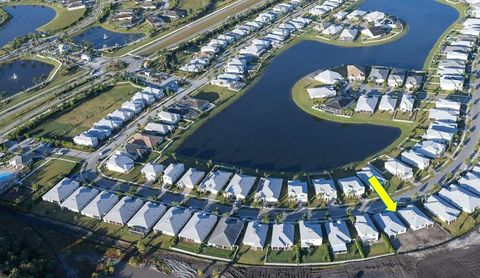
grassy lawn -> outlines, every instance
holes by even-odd
[[[32,131],[31,134],[36,136],[43,137],[66,139],[68,140],[81,133],[91,128],[93,124],[120,107],[122,103],[130,99],[134,93],[138,91],[138,89],[130,84],[126,83],[116,85],[110,90],[102,93],[95,97],[84,102],[77,106],[67,110],[62,114],[56,118],[46,121],[41,125]]]
[[[263,264],[265,259],[265,251],[261,250],[254,250],[252,249],[248,246],[241,246],[240,249],[237,254],[237,259],[238,263],[244,264],[257,265]]]
[[[85,13],[87,9],[81,9],[70,11],[59,4],[49,4],[45,2],[36,0],[26,0],[22,1],[16,1],[5,4],[8,6],[25,5],[38,5],[45,6],[51,8],[55,10],[56,14],[55,18],[43,26],[39,27],[38,30],[44,32],[51,31],[55,31],[67,28],[81,18]]]
[[[267,257],[267,262],[272,263],[296,263],[295,259],[296,255],[294,251],[292,250],[282,250],[278,251],[270,250]]]
[[[235,249],[231,250],[226,250],[208,246],[205,246],[202,250],[201,254],[225,259],[232,260],[235,252]]]
[[[323,244],[323,245],[317,247],[313,247],[306,249],[302,249],[301,253],[302,259],[301,257],[302,263],[312,263],[329,262],[332,260],[331,259],[329,251],[327,245]]]
[[[33,194],[32,194],[30,199],[28,199],[27,204],[38,199],[52,187],[56,184],[64,177],[72,173],[78,164],[61,160],[56,160],[52,159],[39,168],[32,170],[36,172],[34,172],[22,182],[22,186],[35,189]]]
[[[145,239],[148,243],[149,245],[163,249],[169,249],[173,239],[173,237],[167,235],[154,233],[150,233]]]
[[[442,222],[441,223],[442,227],[452,235],[452,237],[456,237],[460,236],[464,234],[473,228],[476,224],[478,220],[473,216],[464,212],[462,212],[456,221],[448,225]]]
[[[186,251],[200,254],[201,250],[202,249],[200,244],[196,244],[196,243],[179,240],[179,242],[174,246],[173,247],[184,250]]]
[[[343,261],[355,259],[361,259],[361,256],[358,249],[354,243],[350,243],[352,244],[347,244],[347,253],[343,254],[339,254],[334,256],[335,261]]]
[[[374,243],[371,245],[366,245],[362,246],[366,257],[372,257],[387,254],[389,253],[387,245],[381,239],[381,242]]]

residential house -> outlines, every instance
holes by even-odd
[[[203,212],[196,212],[187,223],[178,235],[180,239],[189,242],[193,242],[199,244],[203,243],[215,225],[217,221],[217,216]]]
[[[196,186],[198,186],[204,177],[205,176],[205,172],[198,170],[194,168],[190,168],[182,177],[178,182],[177,185],[178,186],[182,188],[188,188],[192,189]]]
[[[76,181],[72,179],[66,178],[64,178],[59,182],[46,193],[42,196],[43,201],[59,204],[59,205],[64,201],[74,192],[79,188],[80,184]]]
[[[147,181],[152,182],[156,180],[162,175],[164,168],[164,166],[160,164],[150,163],[148,163],[144,165],[144,166],[141,170],[141,172],[144,176]]]
[[[327,222],[325,226],[328,237],[332,251],[334,255],[339,254],[347,253],[347,244],[351,243],[352,241],[351,235],[345,222],[341,220],[331,222]]]
[[[127,223],[138,210],[143,206],[143,202],[140,198],[130,197],[126,196],[128,197],[124,197],[104,216],[103,221],[107,223],[119,225],[123,226]]]
[[[73,193],[62,202],[60,206],[65,209],[75,212],[79,213],[82,210],[100,193],[98,189],[82,186],[78,188],[77,188]]]
[[[269,224],[264,224],[260,222],[256,221],[252,221],[247,224],[247,228],[243,239],[242,244],[248,246],[254,250],[262,250],[265,246],[266,239],[269,228]]]
[[[361,95],[358,100],[355,107],[355,112],[357,112],[374,113],[376,109],[379,99],[378,97],[374,96],[368,97],[370,96],[365,95]]]
[[[437,195],[431,195],[426,201],[423,205],[428,211],[445,223],[449,224],[453,222],[458,218],[461,213],[461,211],[454,206]]]
[[[165,170],[163,176],[163,183],[167,185],[174,185],[177,180],[181,177],[185,170],[184,165],[185,164],[179,163],[171,163]]]
[[[132,218],[128,221],[127,225],[131,233],[137,234],[143,236],[147,235],[150,231],[167,209],[165,205],[158,203],[148,201],[144,204]]]
[[[396,159],[392,158],[390,158],[384,162],[384,168],[391,174],[403,180],[408,180],[413,178],[413,169],[405,164]]]
[[[385,212],[381,213],[378,213],[373,216],[374,220],[380,229],[389,237],[395,237],[401,234],[403,234],[407,232],[407,228],[394,212]]]
[[[233,173],[219,170],[215,170],[217,171],[212,171],[208,173],[206,177],[200,185],[200,189],[205,192],[209,192],[213,194],[218,194],[227,184],[229,180],[233,175]]]
[[[324,200],[328,202],[332,201],[337,199],[337,191],[333,180],[320,178],[321,179],[313,179],[312,182],[316,196],[319,196]]]
[[[227,186],[225,190],[225,195],[229,198],[234,198],[237,200],[243,200],[246,198],[253,187],[256,180],[256,177],[252,176],[237,174],[235,174]]]
[[[112,209],[119,200],[118,196],[112,192],[103,191],[94,198],[94,199],[81,210],[81,214],[88,217],[93,218],[100,220]]]
[[[344,80],[343,76],[339,73],[331,70],[326,70],[321,72],[314,77],[315,80],[325,84],[332,85],[337,84],[335,83],[343,82]]]
[[[153,229],[155,232],[164,234],[172,237],[177,236],[180,231],[190,218],[193,213],[191,209],[186,209],[178,207],[170,207],[155,225]]]
[[[399,210],[398,209],[398,213],[403,220],[407,223],[412,230],[417,231],[417,230],[431,226],[433,226],[434,222],[427,217],[420,209],[413,204],[411,204],[406,207]]]
[[[181,120],[182,116],[179,114],[169,112],[165,111],[160,111],[157,116],[159,120],[168,124],[175,125]]]
[[[355,197],[360,198],[364,193],[365,195],[365,187],[362,183],[360,179],[356,177],[346,177],[348,178],[339,179],[337,182],[340,188],[346,196],[347,197]]]
[[[405,112],[412,112],[414,108],[414,103],[415,101],[413,95],[411,94],[404,93],[402,96],[399,107],[400,111]]]
[[[288,223],[277,223],[272,225],[272,235],[271,242],[270,246],[272,250],[291,250],[294,245],[294,224]]]
[[[308,203],[308,187],[306,182],[303,182],[299,180],[289,180],[287,184],[288,189],[287,190],[288,197],[294,200],[298,203],[302,203],[304,204]]]
[[[356,215],[355,217],[355,221],[354,225],[357,231],[358,235],[362,241],[363,243],[370,244],[377,241],[379,239],[380,235],[373,222],[368,214],[362,214],[360,215]]]
[[[239,237],[244,227],[244,222],[237,218],[229,217],[221,218],[212,233],[208,240],[207,244],[214,247],[227,250],[233,250],[237,243]]]
[[[381,111],[395,112],[393,111],[395,111],[398,100],[396,97],[389,95],[383,95],[380,101],[379,107],[377,108]]]
[[[320,223],[317,223],[305,221],[301,220],[303,221],[299,221],[300,243],[301,248],[308,248],[312,246],[318,246],[322,245],[323,239],[322,231],[322,227]]]
[[[109,171],[121,173],[127,173],[131,171],[134,167],[134,163],[133,159],[129,156],[124,154],[113,154],[108,160],[106,164],[106,167]]]
[[[417,152],[413,150],[409,150],[401,153],[401,161],[406,163],[419,169],[424,170],[428,168],[430,164],[430,159],[427,158],[423,156]]]
[[[462,210],[467,213],[471,213],[480,207],[480,198],[466,189],[459,186],[452,185],[443,188],[438,194],[438,196],[444,199],[456,207]]]
[[[255,199],[264,202],[273,204],[278,202],[283,184],[283,180],[282,179],[274,178],[260,178],[258,188],[258,190],[255,195]]]

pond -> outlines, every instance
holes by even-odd
[[[11,17],[6,23],[0,26],[0,48],[7,44],[15,38],[19,36],[26,35],[36,31],[36,29],[48,23],[55,17],[56,13],[53,9],[43,6],[39,6],[20,5],[16,6],[12,6],[3,8]]]
[[[45,80],[53,69],[53,65],[34,60],[18,60],[7,64],[0,68],[0,89],[0,95],[4,98],[13,96],[19,92],[32,87],[37,84],[41,80]]]
[[[116,47],[122,47],[128,44],[136,41],[142,38],[144,34],[134,33],[124,33],[114,32],[107,30],[100,26],[93,26],[78,35],[74,39],[74,41],[79,44],[90,44],[93,48],[98,50]]]
[[[346,64],[373,65],[381,65],[411,69],[421,69],[429,52],[441,35],[459,16],[455,9],[432,0],[366,0],[359,8],[365,10],[379,10],[402,18],[409,26],[409,32],[398,40],[388,44],[378,46],[361,48],[349,48],[329,45],[313,41],[304,41],[283,52],[266,67],[262,77],[253,87],[234,103],[208,121],[186,140],[176,151],[178,155],[255,169],[271,171],[299,172],[306,171],[317,171],[334,168],[353,162],[360,161],[386,148],[400,136],[401,132],[398,128],[361,124],[345,124],[318,119],[302,111],[292,100],[291,90],[295,83],[304,76],[316,70]]]

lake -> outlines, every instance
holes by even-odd
[[[401,132],[396,128],[363,124],[345,124],[318,119],[302,111],[292,100],[291,89],[299,79],[316,70],[346,64],[373,65],[381,65],[411,69],[421,69],[429,52],[441,35],[459,16],[455,9],[431,0],[366,0],[359,8],[365,10],[376,10],[400,17],[409,25],[409,32],[398,40],[385,45],[360,48],[350,48],[335,46],[313,41],[304,41],[283,52],[266,67],[263,75],[255,85],[234,103],[208,121],[186,140],[175,152],[179,155],[255,169],[290,172],[317,171],[334,168],[353,162],[360,161],[386,148],[400,136]]]
[[[54,66],[50,64],[38,61],[32,60],[18,60],[11,63],[5,65],[0,68],[0,80],[3,82],[0,82],[0,94],[4,97],[9,97],[14,95],[21,91],[29,88],[35,85],[37,80],[42,77],[47,78],[50,73],[54,68]]]
[[[36,31],[36,29],[48,23],[55,17],[56,13],[53,9],[43,6],[29,6],[20,5],[18,6],[12,6],[2,8],[12,17],[7,22],[0,27],[0,47],[2,47],[18,36],[26,35]]]
[[[107,30],[100,26],[93,26],[76,36],[74,39],[76,43],[83,44],[81,43],[91,44],[94,49],[103,49],[115,47],[122,47],[130,43],[138,40],[143,37],[143,34],[133,33],[124,33],[114,32]]]

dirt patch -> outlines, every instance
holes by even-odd
[[[439,226],[436,224],[431,227],[422,229],[416,231],[410,230],[406,233],[399,236],[391,241],[392,247],[400,253],[422,249],[430,246],[434,246],[441,243],[451,239],[451,236]]]

